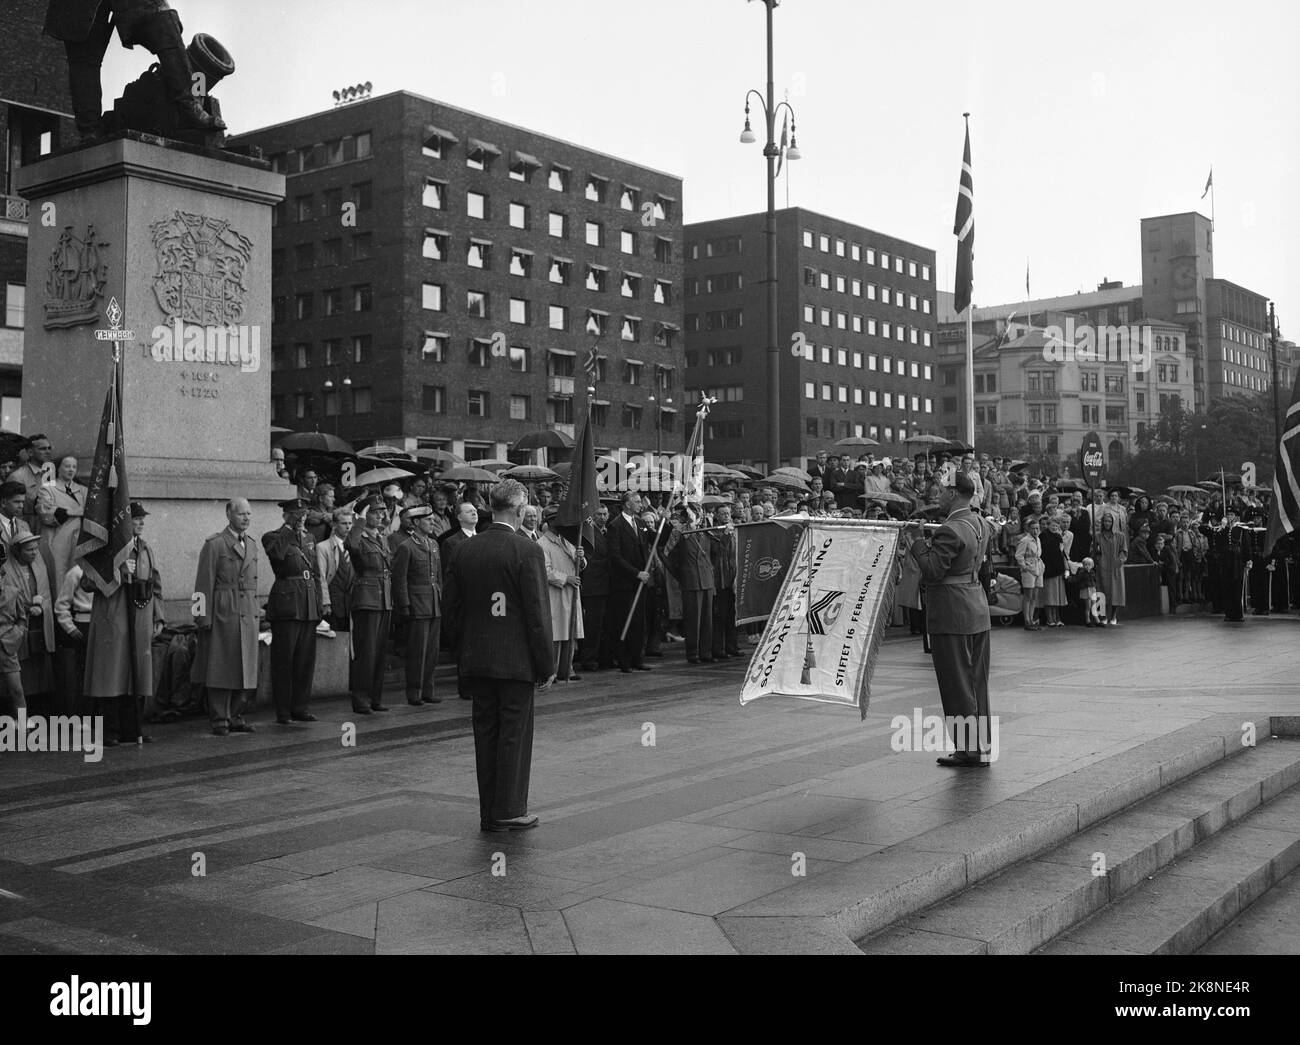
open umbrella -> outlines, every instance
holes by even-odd
[[[740,477],[742,474],[727,466],[715,463],[707,462],[703,465],[703,471],[705,475],[729,478]]]
[[[1005,466],[1007,471],[1018,471],[1027,468],[1029,462],[1022,460],[1014,460]]]
[[[357,475],[354,485],[358,487],[372,485],[376,485],[403,481],[411,478],[411,473],[404,469],[392,467],[379,467],[364,472]]]
[[[572,449],[574,445],[573,438],[560,431],[552,429],[547,429],[527,433],[512,446],[513,451],[533,450],[542,448],[553,449]]]
[[[703,497],[701,503],[704,508],[714,508],[725,505],[729,506],[735,504],[731,498],[714,495],[708,495]]]
[[[408,457],[400,457],[357,455],[357,462],[360,467],[373,468],[397,469],[403,471],[403,478],[408,478],[412,475],[425,473],[427,466],[425,462],[415,460]]]
[[[871,501],[880,501],[890,503],[896,503],[913,504],[912,499],[892,492],[887,492],[877,491],[867,494],[859,495],[859,499]]]
[[[552,470],[559,478],[566,479],[571,475],[572,462],[562,462],[555,465]]]
[[[764,481],[769,484],[796,490],[807,493],[811,492],[805,481],[797,476],[783,472],[772,472]]]
[[[1199,487],[1185,484],[1176,484],[1167,488],[1168,492],[1173,493],[1193,493],[1198,494],[1205,493],[1203,489]]]
[[[443,481],[470,482],[478,482],[495,483],[500,481],[500,476],[496,473],[470,463],[456,466],[443,472],[440,477]]]
[[[1211,483],[1217,486],[1222,483],[1228,486],[1238,486],[1242,485],[1242,480],[1239,474],[1231,472],[1224,472],[1222,478],[1218,474],[1208,477],[1200,482],[1205,483]]]
[[[5,430],[0,432],[0,460],[16,460],[19,451],[30,446],[30,440],[24,435]]]
[[[418,460],[433,463],[459,464],[464,462],[462,458],[446,450],[435,448],[414,450],[413,456]]]
[[[468,461],[465,463],[469,466],[494,472],[502,471],[517,466],[514,462],[497,459],[483,459],[481,460]]]
[[[545,467],[533,465],[525,465],[508,468],[502,471],[501,476],[515,479],[522,482],[533,482],[554,480],[560,478],[559,474],[553,470]]]
[[[339,454],[350,455],[354,453],[350,444],[338,437],[329,433],[309,432],[291,432],[274,443],[282,450],[306,454]]]
[[[762,479],[766,476],[764,472],[756,468],[745,465],[736,465],[733,470],[739,472],[751,479]]]
[[[357,457],[386,458],[408,458],[412,457],[408,452],[401,448],[390,445],[376,444],[357,451]]]
[[[842,447],[863,446],[879,446],[879,441],[863,436],[849,436],[836,441],[833,445]]]
[[[1059,491],[1066,491],[1086,493],[1089,489],[1086,483],[1078,479],[1067,478],[1063,479],[1058,479],[1055,484],[1055,488]]]
[[[948,440],[946,449],[956,452],[966,453],[974,451],[974,447],[968,443],[958,440]]]
[[[936,435],[926,434],[912,435],[902,441],[906,444],[947,445],[950,441]]]
[[[766,477],[769,482],[776,476],[783,476],[792,477],[804,483],[810,482],[812,477],[811,474],[804,470],[793,466],[785,466],[774,470]]]

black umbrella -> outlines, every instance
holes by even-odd
[[[335,435],[317,432],[291,432],[273,444],[287,452],[292,451],[302,454],[337,454],[352,455],[354,451],[349,443]]]
[[[514,451],[533,450],[542,448],[553,449],[572,449],[574,445],[573,438],[559,431],[551,429],[547,429],[527,433],[516,442],[512,448]]]
[[[0,432],[0,460],[17,460],[19,451],[30,446],[30,440],[25,436],[5,430]]]

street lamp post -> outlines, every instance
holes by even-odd
[[[773,11],[781,0],[763,0],[766,8],[766,48],[767,66],[766,97],[753,89],[746,93],[745,126],[739,141],[748,144],[757,140],[750,126],[749,96],[757,95],[764,112],[766,127],[766,144],[763,151],[767,166],[766,250],[768,421],[768,469],[779,467],[781,463],[780,416],[780,350],[777,339],[776,226],[775,203],[776,179],[776,160],[780,152],[775,140],[775,123],[777,111],[783,105],[791,116],[791,142],[786,154],[787,161],[801,158],[796,142],[794,111],[788,102],[775,103],[773,64]]]
[[[673,401],[671,397],[661,398],[655,395],[651,395],[648,400],[654,405],[656,424],[656,466],[661,465],[662,449],[662,417],[664,409],[671,406]]]
[[[352,383],[350,377],[342,376],[340,368],[337,364],[330,364],[326,366],[327,376],[322,388],[328,393],[338,390],[338,397],[337,408],[334,415],[334,434],[338,436],[339,423],[342,407],[342,388],[350,387]],[[330,377],[328,372],[332,372],[334,376]]]

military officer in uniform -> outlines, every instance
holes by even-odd
[[[226,505],[227,528],[207,538],[200,552],[194,589],[194,613],[199,637],[191,672],[191,683],[206,686],[210,720],[214,735],[254,732],[253,727],[245,723],[242,716],[247,691],[255,691],[258,684],[258,642],[260,613],[257,598],[258,551],[256,542],[248,535],[253,510],[246,498],[234,498]]]
[[[438,545],[433,537],[434,509],[427,505],[416,505],[405,510],[413,525],[409,537],[398,546],[392,562],[393,577],[392,588],[394,611],[406,625],[405,679],[407,704],[414,705],[441,703],[441,698],[434,695],[434,670],[438,659],[443,577]]]
[[[919,536],[908,550],[918,564],[926,590],[926,613],[935,670],[946,719],[953,730],[954,754],[938,758],[938,765],[950,767],[987,767],[980,750],[991,734],[989,718],[990,618],[987,599],[979,574],[987,550],[989,531],[984,520],[969,509],[977,488],[967,472],[947,470],[941,480],[939,503],[947,518],[929,540]],[[923,534],[918,521],[908,525]],[[958,729],[953,719],[966,726]]]
[[[195,85],[190,59],[183,42],[181,21],[165,0],[50,0],[44,28],[46,35],[64,41],[68,64],[69,86],[76,126],[84,141],[95,141],[101,134],[102,101],[101,66],[115,28],[124,47],[141,44],[158,58],[161,75],[182,126],[210,131],[225,129],[225,123],[205,112],[193,91]]]
[[[741,656],[736,622],[735,599],[735,582],[737,570],[737,540],[735,528],[731,520],[731,505],[721,505],[714,511],[715,528],[709,532],[712,543],[712,558],[715,584],[712,652],[715,660]]]
[[[665,547],[665,561],[668,569],[677,580],[681,589],[687,664],[714,663],[713,614],[715,583],[711,551],[712,543],[706,533],[693,528],[693,520],[686,517],[687,505],[679,505],[673,522],[674,530]]]
[[[369,498],[358,510],[364,510],[362,525],[354,527],[347,539],[346,545],[354,571],[351,593],[351,619],[352,653],[350,685],[353,711],[358,714],[389,711],[381,702],[392,608],[391,555],[385,533],[386,506],[382,497]]]
[[[316,659],[316,628],[323,616],[321,592],[315,543],[304,529],[309,503],[300,497],[279,502],[285,524],[263,535],[262,544],[275,576],[267,606],[267,617],[271,626],[271,681],[277,724],[316,721],[309,708]]]

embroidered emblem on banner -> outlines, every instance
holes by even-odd
[[[843,607],[845,591],[822,591],[817,593],[807,613],[807,627],[809,634],[825,635],[828,630],[833,628]]]

